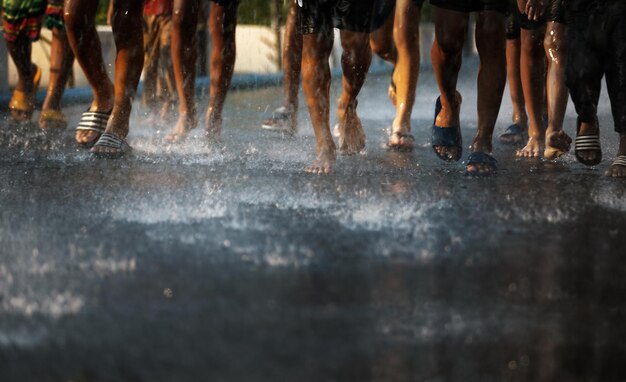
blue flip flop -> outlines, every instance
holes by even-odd
[[[466,175],[480,176],[491,175],[497,171],[497,160],[492,156],[486,153],[480,152],[474,152],[469,155],[466,167],[470,165],[480,165],[485,164],[492,168],[492,171],[487,172],[483,173],[479,172],[472,172],[466,171]]]
[[[505,143],[518,143],[522,142],[526,140],[527,130],[520,125],[515,123],[507,127],[504,133],[500,135],[500,140]]]
[[[445,161],[457,161],[461,158],[462,152],[462,138],[459,125],[455,128],[445,128],[436,125],[436,119],[442,108],[439,96],[436,101],[434,123],[433,121],[432,129],[431,144],[436,155],[441,159]],[[453,158],[449,158],[441,155],[434,148],[439,146],[448,147],[457,147],[457,156]]]

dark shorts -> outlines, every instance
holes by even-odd
[[[208,0],[222,6],[234,5],[238,5],[239,1],[240,0]]]
[[[497,11],[506,14],[509,10],[509,0],[431,0],[431,5],[444,9],[462,12],[494,11]]]
[[[299,29],[302,34],[306,34],[329,33],[334,28],[356,32],[361,32],[368,33],[380,28],[393,13],[395,5],[395,0],[304,0],[301,9],[299,6]],[[425,0],[414,0],[420,7]]]
[[[519,39],[521,36],[521,32],[519,18],[518,13],[511,12],[508,16],[506,22],[506,39],[510,40]]]
[[[519,12],[519,8],[516,7],[517,14],[520,22],[520,27],[527,30],[532,30],[537,29],[542,26],[547,22],[553,22],[566,23],[566,6],[564,0],[548,0],[546,10],[542,18],[538,21],[533,21],[529,20],[527,16]]]

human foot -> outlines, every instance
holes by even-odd
[[[35,98],[38,86],[41,79],[41,69],[32,63],[31,71],[32,75],[25,79],[20,79],[14,91],[8,107],[9,107],[10,115],[13,120],[17,122],[27,122],[31,120],[35,105]]]
[[[413,136],[409,133],[405,133],[398,131],[392,133],[388,141],[387,145],[390,149],[400,151],[412,151],[415,147],[415,140]]]
[[[126,112],[122,112],[118,114],[112,114],[110,118],[105,131],[91,149],[90,151],[94,156],[111,158],[123,155],[130,151],[130,147],[125,140],[129,130],[129,115],[130,109]]]
[[[351,102],[343,102],[341,99],[338,104],[338,110],[337,114],[338,118],[339,148],[340,154],[345,155],[353,155],[358,153],[365,148],[365,135],[362,126],[362,124],[356,112],[356,109],[358,102],[355,100]]]
[[[75,139],[78,144],[88,146],[93,145],[105,130],[107,126],[109,118],[112,112],[113,104],[113,85],[111,84],[107,97],[102,96],[94,100],[88,110],[82,114],[81,118],[75,132]]]
[[[470,154],[466,167],[466,171],[468,175],[476,175],[483,176],[490,175],[494,174],[497,170],[497,161],[494,157],[487,153],[477,151]]]
[[[605,176],[609,177],[613,177],[626,178],[626,155],[618,155],[611,165],[605,172]]]
[[[282,132],[290,134],[294,134],[297,129],[297,113],[291,108],[283,106],[273,111],[272,116],[268,118],[262,122],[262,128],[268,130]]]
[[[572,140],[565,132],[561,130],[557,131],[553,131],[550,127],[546,132],[545,148],[544,153],[544,158],[547,160],[551,160],[556,159],[568,152],[570,148]]]
[[[318,174],[328,174],[334,170],[334,166],[336,162],[336,155],[334,143],[330,142],[322,147],[315,148],[317,153],[316,158],[313,163],[305,168],[305,172],[309,173]]]
[[[196,127],[197,122],[195,116],[189,116],[185,114],[181,114],[174,128],[165,136],[165,140],[170,143],[178,143],[183,141],[187,136],[189,132]]]
[[[221,135],[222,119],[221,115],[216,112],[209,106],[205,119],[205,136],[211,140],[219,140]]]
[[[49,110],[42,110],[40,114],[39,121],[39,125],[41,129],[46,130],[64,130],[67,126],[67,121],[63,113],[59,110],[47,109]]]
[[[89,147],[93,145],[105,131],[111,114],[111,110],[103,111],[90,111],[88,110],[81,115],[81,118],[76,128],[75,139],[78,144]]]
[[[602,159],[602,153],[599,138],[599,124],[597,118],[592,123],[577,121],[577,135],[575,143],[575,156],[580,162],[588,166],[598,165]]]
[[[462,102],[462,98],[460,94],[456,92],[455,108],[458,112],[453,112],[449,110],[444,110],[439,97],[437,98],[435,108],[435,117],[432,129],[431,144],[437,156],[444,161],[458,161],[462,153],[462,137],[460,129],[460,123],[458,111]]]
[[[525,140],[527,135],[528,135],[528,131],[527,124],[521,122],[517,122],[510,125],[500,137],[500,142],[508,144],[516,144],[521,143]]]
[[[131,152],[131,148],[125,140],[125,139],[111,133],[103,133],[90,151],[95,157],[112,159],[119,158]]]
[[[530,137],[526,145],[521,149],[517,150],[516,156],[526,158],[536,158],[541,156],[541,154],[544,149],[544,143],[543,139],[540,139],[536,137]]]

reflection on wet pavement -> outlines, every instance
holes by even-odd
[[[97,161],[73,145],[70,130],[58,137],[41,136],[35,125],[17,128],[3,121],[0,142],[0,381],[173,381],[216,380],[369,381],[524,380],[528,381],[625,380],[624,357],[626,266],[622,259],[626,242],[626,202],[624,182],[600,176],[617,150],[608,106],[600,110],[606,161],[596,169],[586,169],[570,155],[555,163],[515,159],[514,148],[495,143],[501,172],[490,179],[465,178],[463,163],[443,164],[436,159],[428,143],[435,88],[431,73],[423,73],[413,120],[418,148],[411,154],[385,151],[385,130],[394,113],[386,97],[387,76],[369,79],[359,105],[369,141],[365,154],[339,158],[336,174],[321,177],[304,174],[301,169],[312,159],[314,140],[303,111],[299,135],[291,139],[258,129],[263,113],[277,106],[280,88],[242,91],[229,95],[223,143],[206,146],[199,131],[183,145],[169,146],[162,139],[166,131],[143,123],[141,112],[136,110],[129,140],[136,153],[119,161]],[[474,76],[470,72],[461,86],[464,97],[464,142],[470,142],[475,126]],[[506,97],[497,132],[507,125],[510,107]],[[565,124],[572,135],[574,115],[570,106]],[[73,121],[84,106],[71,106]]]

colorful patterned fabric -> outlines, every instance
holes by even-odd
[[[47,0],[4,0],[4,9],[3,20],[4,36],[7,41],[15,41],[22,32],[31,40],[36,41],[39,37],[42,19],[46,9]]]
[[[48,0],[47,3],[45,25],[48,29],[52,29],[56,28],[62,30],[64,29],[63,12],[63,0]]]

